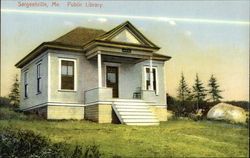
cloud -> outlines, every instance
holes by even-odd
[[[75,25],[73,22],[69,21],[64,21],[64,25],[68,26],[69,27],[74,27]]]
[[[171,20],[169,21],[168,21],[170,25],[175,26],[176,24],[176,22],[172,20]]]
[[[108,21],[106,18],[95,18],[93,19],[94,18],[86,20],[89,22],[99,22],[104,23]]]
[[[99,18],[96,20],[102,23],[107,22],[107,19],[105,18]]]
[[[185,31],[184,35],[185,34],[187,36],[191,36],[192,34],[193,33],[189,31]]]

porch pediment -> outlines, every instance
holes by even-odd
[[[94,40],[85,45],[84,50],[88,51],[94,47],[97,46],[104,46],[122,48],[127,48],[137,50],[144,50],[154,52],[159,50],[160,48],[148,39],[135,27],[128,21],[126,21],[126,22],[119,25],[113,29],[100,36]]]
[[[140,44],[145,44],[141,42],[140,42],[137,37],[134,37],[136,36],[132,34],[128,29],[125,29],[122,31],[117,35],[112,38],[111,41],[114,41],[127,43]]]
[[[159,48],[158,46],[157,46],[148,39],[135,27],[128,21],[127,21],[123,23],[114,28],[98,38],[100,40],[108,41],[112,41],[124,43],[128,43],[133,44],[146,46],[160,49]]]

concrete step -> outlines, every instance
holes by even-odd
[[[151,112],[135,112],[131,111],[133,112],[119,112],[121,116],[126,115],[131,115],[129,116],[138,115],[151,116],[156,116]]]
[[[140,102],[146,102],[144,100],[140,99],[114,99],[111,101],[116,102],[133,102],[131,103]]]
[[[152,126],[159,125],[159,121],[158,123],[125,123],[126,125],[130,125],[143,126]]]
[[[125,108],[121,109],[117,109],[117,111],[122,112],[151,112],[151,110],[149,109],[130,109]]]
[[[160,122],[155,118],[146,119],[142,119],[136,118],[138,119],[123,119],[124,122],[129,123],[142,123],[140,122],[149,123],[155,123]]]
[[[147,116],[143,115],[136,115],[138,116],[134,115],[130,116],[132,115],[121,115],[121,118],[124,119],[156,119],[156,117],[152,115],[145,115]]]
[[[159,121],[158,119],[152,111],[147,107],[148,105],[148,104],[140,100],[137,100],[137,102],[132,102],[130,99],[128,103],[127,101],[126,103],[124,99],[122,103],[120,99],[120,102],[118,102],[112,106],[115,112],[119,119],[123,124],[132,125],[140,125],[144,126],[149,125],[159,125]]]
[[[114,102],[114,105],[118,105],[129,106],[136,106],[134,105],[141,106],[145,106],[150,105],[150,104],[143,102]]]
[[[128,109],[149,109],[145,106],[141,106],[135,105],[131,106],[117,105],[116,106],[117,109],[121,109],[125,108]]]

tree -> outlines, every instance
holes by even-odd
[[[208,85],[209,87],[208,93],[210,94],[211,98],[213,101],[213,102],[217,102],[221,100],[220,99],[224,98],[220,95],[220,92],[223,92],[218,88],[220,87],[217,82],[217,80],[212,74],[211,77],[210,77]]]
[[[207,90],[204,88],[203,84],[200,80],[198,76],[198,74],[196,74],[195,84],[194,84],[193,88],[193,92],[192,96],[196,102],[197,110],[199,109],[199,104],[203,101],[204,101],[205,98],[207,94],[206,93]]]
[[[185,101],[190,99],[190,93],[191,93],[186,83],[183,73],[182,72],[181,77],[178,89],[178,97],[177,95],[178,99],[182,102],[182,105]]]
[[[18,75],[16,75],[15,78],[15,80],[12,86],[11,91],[9,95],[10,102],[12,105],[14,109],[20,108],[19,107],[20,101],[20,97],[19,84]]]

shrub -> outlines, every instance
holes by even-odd
[[[8,108],[0,108],[0,120],[12,120],[10,119],[15,120],[26,120],[27,118],[27,116],[20,112],[16,112]]]
[[[1,131],[0,136],[0,154],[4,157],[33,157],[38,156],[49,147],[49,143],[48,139],[42,136],[38,135],[31,131],[15,130],[7,129],[5,129]]]
[[[232,105],[240,107],[246,110],[250,109],[249,108],[249,102],[247,101],[227,101],[224,103],[232,104]]]
[[[25,113],[18,111],[14,111],[13,109],[9,108],[0,108],[0,120],[26,120],[30,121],[37,120],[44,120],[44,118],[32,113]]]
[[[86,146],[86,150],[85,150],[83,158],[97,158],[101,157],[102,154],[100,153],[99,148],[101,146],[94,144],[92,145],[90,145]]]
[[[177,117],[188,117],[192,119],[199,120],[205,118],[207,114],[211,107],[215,105],[220,102],[214,102],[200,101],[199,104],[199,109],[197,112],[197,108],[196,104],[198,104],[194,101],[186,101],[182,102],[179,100],[175,99],[175,98],[168,95],[167,97],[168,105],[168,110],[172,110],[176,118]],[[199,116],[195,116],[199,110]]]
[[[0,97],[0,108],[9,108],[13,105],[10,104],[10,100],[8,98],[4,97]]]
[[[99,146],[94,144],[93,145],[89,145],[84,148],[78,145],[75,146],[73,153],[72,154],[70,150],[70,145],[65,143],[59,142],[61,143],[53,143],[47,138],[43,136],[36,134],[32,131],[26,130],[20,130],[16,129],[4,128],[5,129],[0,129],[0,158],[10,157],[27,158],[70,158],[68,157],[77,158],[98,158],[102,155],[99,150]]]

